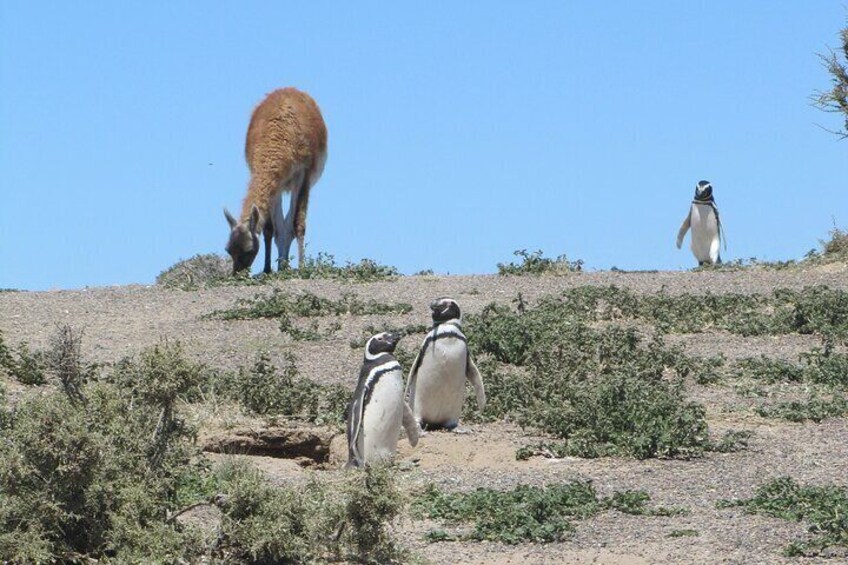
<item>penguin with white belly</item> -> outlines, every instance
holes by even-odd
[[[349,406],[346,430],[348,443],[348,461],[346,467],[357,467],[393,459],[397,449],[397,443],[401,426],[405,429],[410,444],[414,447],[418,441],[418,427],[409,405],[405,402],[402,370],[393,353],[400,338],[399,334],[384,332],[373,336],[366,342],[364,359],[360,372],[357,386]]]
[[[724,236],[718,210],[715,201],[711,184],[705,180],[701,180],[696,186],[694,199],[691,204],[689,212],[682,224],[678,233],[676,242],[677,248],[681,248],[686,233],[691,227],[691,249],[700,266],[707,264],[721,264],[720,249]]]
[[[441,428],[452,430],[457,428],[464,400],[466,379],[470,382],[475,390],[478,409],[482,411],[485,407],[486,397],[481,376],[471,357],[466,338],[461,329],[461,315],[459,305],[452,298],[439,298],[430,305],[434,325],[427,335],[412,366],[407,383],[407,399],[415,417],[422,429]]]

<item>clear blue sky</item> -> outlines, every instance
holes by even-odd
[[[369,257],[409,273],[424,269],[460,274],[492,272],[521,247],[585,260],[588,269],[683,269],[695,264],[690,252],[673,244],[698,179],[712,180],[729,239],[725,258],[798,259],[836,224],[848,226],[848,144],[818,127],[839,127],[840,119],[809,106],[810,95],[830,82],[816,55],[837,44],[837,33],[846,23],[845,0],[724,2],[446,2],[408,3],[276,2],[0,2],[0,288],[44,289],[152,282],[160,271],[197,253],[222,253],[228,231],[221,207],[238,210],[249,178],[242,151],[251,108],[270,90],[291,84],[311,93],[321,106],[329,132],[329,160],[309,202],[308,252],[331,252],[339,262]]]

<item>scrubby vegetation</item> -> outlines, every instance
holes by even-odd
[[[719,507],[741,507],[748,513],[765,515],[795,521],[805,521],[809,523],[809,532],[813,535],[811,539],[804,541],[795,541],[785,548],[784,553],[789,556],[814,556],[823,554],[828,549],[832,550],[828,555],[832,557],[836,555],[848,556],[848,488],[841,486],[802,486],[790,477],[782,477],[771,480],[759,487],[751,499],[724,501],[719,503]]]
[[[217,472],[220,484],[223,515],[220,539],[215,549],[215,555],[230,561],[253,563],[301,563],[332,560],[349,560],[365,563],[397,563],[406,561],[407,554],[393,539],[389,526],[404,508],[404,498],[398,490],[391,469],[379,466],[349,473],[340,478],[312,478],[306,485],[271,487],[257,470],[245,465],[228,465]]]
[[[566,441],[557,448],[559,452],[584,457],[626,455],[638,458],[688,456],[697,455],[711,446],[703,406],[686,400],[683,379],[700,370],[701,365],[684,355],[680,349],[666,347],[659,336],[645,343],[635,330],[613,326],[597,329],[588,326],[577,317],[563,312],[557,300],[544,300],[531,309],[520,301],[516,310],[493,304],[486,307],[480,315],[468,316],[467,333],[477,349],[493,357],[493,362],[480,362],[489,393],[489,400],[484,418],[510,418],[525,426],[531,426]]]
[[[253,365],[249,368],[241,368],[236,375],[226,375],[218,380],[218,392],[230,396],[241,404],[249,412],[260,415],[283,416],[303,419],[312,423],[342,425],[351,391],[319,384],[307,379],[298,377],[298,370],[293,355],[287,353],[282,370],[278,370],[265,352],[261,352]]]
[[[341,298],[336,300],[320,297],[311,292],[305,291],[295,294],[276,288],[270,294],[258,295],[251,299],[240,299],[234,308],[211,313],[209,317],[223,320],[295,317],[314,317],[336,315],[403,314],[412,311],[412,306],[407,303],[386,304],[371,299],[363,300],[353,293],[344,293]]]
[[[374,563],[404,562],[406,554],[394,541],[388,528],[405,505],[390,469],[380,467],[285,487],[271,487],[259,472],[246,465],[229,464],[213,470],[200,458],[194,430],[183,416],[184,407],[211,387],[240,401],[251,412],[340,423],[348,395],[298,378],[293,358],[287,358],[280,372],[262,355],[252,367],[236,374],[215,372],[187,360],[178,343],[162,342],[105,370],[86,363],[81,359],[81,334],[63,326],[39,359],[39,369],[53,384],[10,404],[0,386],[0,521],[0,561],[13,562],[175,562],[211,559],[252,563],[321,561],[329,558]],[[197,505],[217,505],[220,516],[220,534],[213,540],[175,518]],[[0,340],[5,366],[10,355]]]
[[[583,260],[570,261],[565,255],[561,255],[554,259],[548,258],[543,256],[543,252],[539,250],[532,252],[522,249],[514,252],[515,256],[521,258],[521,263],[498,263],[497,266],[499,275],[528,275],[551,274],[578,272],[582,270]]]
[[[588,518],[606,510],[614,509],[629,514],[653,516],[666,516],[684,513],[682,509],[650,508],[646,505],[650,498],[644,491],[615,492],[611,497],[599,497],[591,481],[575,481],[543,487],[520,485],[509,491],[499,491],[482,487],[468,493],[447,493],[430,484],[414,502],[413,511],[419,515],[454,526],[473,522],[473,530],[454,536],[443,530],[433,530],[426,535],[430,541],[445,541],[457,539],[486,540],[512,544],[530,541],[544,543],[564,540],[574,529],[574,521]]]
[[[214,254],[199,254],[187,259],[181,260],[159,274],[156,278],[156,284],[169,288],[174,288],[184,290],[192,290],[225,284],[231,276],[232,268],[230,260],[226,257]]]
[[[343,265],[338,265],[333,255],[318,252],[317,257],[304,257],[304,264],[295,269],[285,264],[281,270],[268,274],[263,274],[253,277],[246,271],[233,277],[231,262],[228,257],[214,254],[199,254],[189,259],[179,261],[158,275],[156,279],[156,284],[169,288],[188,290],[221,286],[262,285],[282,280],[295,279],[327,279],[358,283],[392,280],[400,275],[395,267],[382,265],[371,259],[362,259],[357,263],[347,262]]]

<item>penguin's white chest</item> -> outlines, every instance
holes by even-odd
[[[720,245],[718,223],[714,210],[710,205],[693,204],[690,213],[691,241],[691,249],[698,262],[704,262],[717,263]]]
[[[402,422],[404,398],[403,376],[399,368],[379,376],[379,380],[373,385],[372,392],[364,409],[361,434],[362,452],[366,462],[392,458],[396,452],[399,433]]]
[[[439,338],[427,348],[423,355],[416,382],[415,401],[413,410],[417,420],[432,424],[455,424],[459,420],[464,399],[466,374],[467,350],[465,342],[455,337],[446,336]]]

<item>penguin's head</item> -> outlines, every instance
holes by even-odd
[[[454,299],[445,297],[434,300],[430,305],[430,308],[432,312],[432,318],[435,323],[441,323],[455,319],[460,319],[461,317],[460,309],[458,304]]]
[[[712,187],[710,181],[702,180],[697,183],[695,190],[695,200],[702,201],[707,201],[711,200],[712,196]]]
[[[394,352],[395,348],[401,337],[400,334],[392,332],[382,332],[371,337],[366,344],[366,358],[371,359],[381,354]]]

